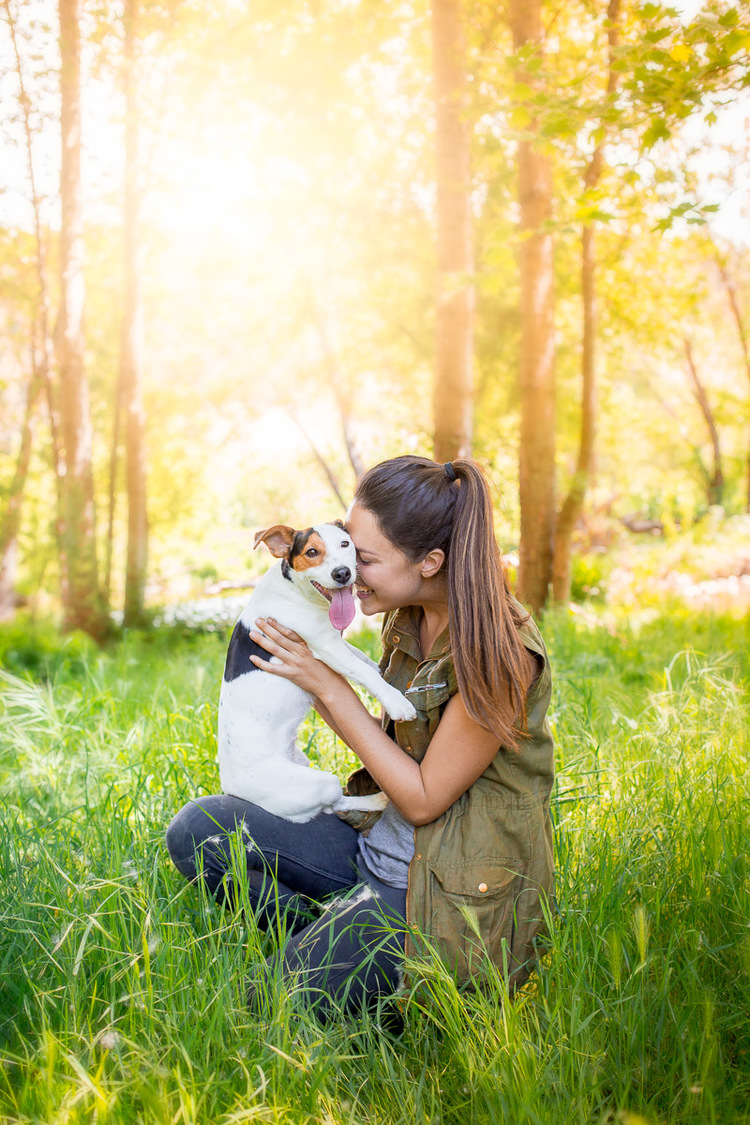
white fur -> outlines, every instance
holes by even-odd
[[[383,794],[359,797],[344,797],[339,781],[333,774],[310,768],[310,762],[296,743],[296,733],[313,700],[311,696],[288,680],[258,669],[222,683],[219,707],[218,752],[221,782],[224,792],[252,802],[274,814],[296,822],[306,822],[319,812],[336,812],[351,809],[366,810],[383,808],[387,800]],[[315,656],[339,673],[362,685],[381,702],[392,719],[401,720],[413,719],[417,713],[406,698],[383,680],[375,663],[344,640],[328,619],[329,602],[312,584],[313,580],[329,589],[337,586],[331,571],[346,565],[355,579],[357,554],[348,534],[335,525],[325,524],[314,526],[327,551],[321,562],[303,571],[289,570],[290,578],[284,578],[281,562],[269,570],[260,580],[238,621],[250,630],[258,618],[272,618],[301,635]]]

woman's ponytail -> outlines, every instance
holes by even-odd
[[[468,459],[451,462],[458,482],[448,562],[449,624],[453,654],[460,692],[470,716],[497,735],[503,745],[517,749],[517,720],[524,721],[528,661],[517,629],[528,617],[519,611],[513,601],[494,532],[493,513],[489,488],[480,467]]]

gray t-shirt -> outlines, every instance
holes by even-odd
[[[405,889],[408,884],[408,867],[414,853],[414,826],[405,820],[393,803],[389,802],[384,811],[367,836],[359,835],[359,851],[366,868],[384,883],[393,887]]]

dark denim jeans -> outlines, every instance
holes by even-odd
[[[358,832],[333,814],[320,814],[304,825],[287,821],[241,799],[225,795],[198,798],[184,806],[168,826],[166,837],[169,853],[177,869],[190,881],[202,878],[217,901],[232,903],[231,838],[245,857],[250,900],[259,926],[266,929],[278,926],[282,919],[289,937],[280,953],[280,964],[266,964],[259,975],[279,969],[323,1020],[332,1014],[332,1001],[346,1013],[355,1013],[393,993],[399,982],[403,958],[406,891],[383,884],[358,864]],[[251,986],[249,1002],[256,990]]]

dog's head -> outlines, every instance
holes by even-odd
[[[352,588],[356,574],[356,549],[340,520],[297,531],[287,525],[276,525],[256,533],[254,544],[256,548],[263,541],[274,556],[282,560],[282,574],[291,581],[307,599],[321,606],[326,605],[331,622],[337,630],[344,630],[351,622],[356,611]]]

